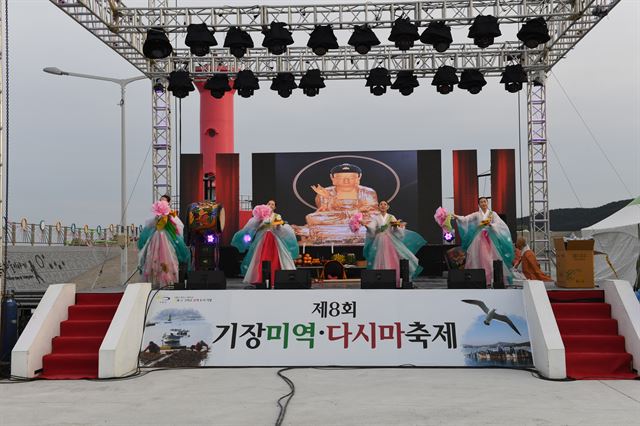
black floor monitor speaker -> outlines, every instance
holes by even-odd
[[[451,270],[448,272],[447,287],[450,289],[486,289],[486,278],[484,269],[465,269],[461,270]]]
[[[365,269],[361,271],[361,289],[396,289],[396,271],[391,269],[377,270],[371,270]]]
[[[187,280],[187,290],[202,289],[216,290],[219,289],[226,289],[226,278],[223,271],[217,270],[211,270],[207,271],[192,271],[188,273]]]
[[[275,277],[274,281],[275,289],[307,289],[311,288],[311,276],[308,270],[277,270],[275,273]]]

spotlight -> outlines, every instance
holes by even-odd
[[[505,83],[505,90],[511,93],[516,93],[522,89],[523,83],[527,83],[527,75],[523,68],[521,64],[513,65],[506,66],[505,70],[502,74],[502,77],[500,83]]]
[[[445,242],[450,243],[455,239],[455,234],[453,230],[449,231],[443,231],[443,238]]]
[[[413,71],[400,71],[397,76],[396,80],[391,86],[392,89],[398,89],[403,96],[407,96],[413,93],[415,87],[419,87],[419,83],[416,77],[414,76]]]
[[[293,74],[288,72],[284,72],[282,73],[278,73],[276,77],[272,80],[271,89],[277,91],[280,96],[284,98],[288,98],[292,93],[293,89],[298,87],[295,82],[295,78]]]
[[[371,69],[367,78],[365,87],[370,87],[370,93],[376,96],[380,96],[386,92],[388,86],[391,86],[391,79],[389,71],[385,68],[381,67],[376,67],[378,68]]]
[[[250,234],[245,234],[243,237],[243,239],[244,243],[249,244],[252,240],[252,238]]]
[[[474,44],[483,49],[493,44],[494,42],[494,38],[501,35],[497,18],[491,15],[478,15],[469,29],[468,38],[474,38]]]
[[[227,74],[215,74],[207,80],[204,86],[204,89],[209,90],[212,96],[216,99],[220,99],[228,92],[232,90],[229,84],[229,79]]]
[[[262,33],[265,35],[262,46],[267,48],[269,52],[275,55],[280,55],[287,51],[287,46],[293,44],[292,34],[289,30],[285,28],[286,24],[287,23],[271,22],[270,27],[263,29]]]
[[[360,26],[355,26],[354,31],[350,38],[348,42],[349,45],[355,47],[355,50],[360,54],[365,54],[370,51],[372,46],[380,45],[380,41],[372,30],[367,24]]]
[[[246,54],[247,48],[253,48],[254,44],[249,33],[243,30],[238,27],[233,26],[229,28],[223,46],[229,48],[232,55],[237,58],[242,58]]]
[[[259,84],[257,78],[251,70],[243,70],[238,72],[237,76],[234,82],[234,88],[241,97],[247,98],[253,95],[255,90],[259,90]]]
[[[173,51],[172,47],[166,34],[162,28],[157,27],[151,28],[147,31],[147,35],[143,47],[143,53],[146,58],[151,59],[160,59],[168,57]]]
[[[447,94],[453,91],[454,87],[459,81],[458,77],[456,74],[456,68],[449,66],[446,65],[439,67],[435,74],[433,79],[431,85],[436,86],[437,92],[443,94]]]
[[[310,97],[316,96],[319,92],[321,88],[325,88],[324,78],[322,77],[319,69],[312,69],[307,71],[300,81],[299,88],[303,89],[304,94]]]
[[[189,47],[192,54],[200,57],[208,54],[211,46],[216,46],[217,42],[214,37],[215,29],[210,30],[205,23],[200,24],[189,24],[187,28],[187,33],[185,43]]]
[[[165,91],[164,85],[162,83],[160,79],[156,79],[154,85],[153,84],[153,89],[155,93],[157,96],[161,96]]]
[[[444,23],[444,21],[431,21],[420,37],[421,42],[428,44],[433,46],[435,50],[441,53],[447,50],[452,42],[451,28]]]
[[[419,39],[418,28],[415,24],[411,23],[410,18],[397,18],[394,22],[388,40],[394,42],[396,47],[404,52],[414,46],[414,41]]]
[[[219,239],[218,235],[214,233],[207,233],[204,235],[205,239],[205,243],[208,245],[215,245],[218,243]]]
[[[545,43],[550,40],[549,31],[546,22],[543,17],[539,17],[528,20],[523,26],[517,34],[518,39],[524,42],[525,46],[529,48],[534,48],[541,44]]]
[[[460,82],[458,85],[459,88],[469,91],[469,93],[474,94],[478,94],[487,83],[483,75],[479,70],[475,69],[468,69],[462,71]]]
[[[177,70],[169,73],[169,81],[168,90],[172,92],[173,96],[180,98],[185,98],[190,92],[195,90],[192,81],[188,72],[184,70]]]
[[[329,49],[337,49],[339,46],[335,35],[330,25],[316,25],[312,33],[311,34],[307,44],[317,56],[322,56],[326,54]]]

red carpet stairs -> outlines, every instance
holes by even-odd
[[[52,339],[52,353],[43,356],[43,371],[39,377],[47,379],[77,379],[98,378],[98,363],[99,349],[109,327],[123,294],[119,293],[77,293],[76,298],[76,304],[68,307],[68,319],[60,323],[60,335]]]
[[[625,338],[619,335],[617,320],[611,318],[611,305],[604,303],[604,290],[580,290],[578,291],[549,291],[548,294],[562,339],[565,346],[566,366],[567,377],[575,379],[635,379],[637,376],[632,369],[632,356],[625,351]]]

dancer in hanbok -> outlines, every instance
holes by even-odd
[[[390,205],[385,201],[381,201],[378,207],[380,213],[371,215],[371,221],[366,226],[367,230],[363,254],[366,260],[368,269],[392,269],[396,271],[396,285],[400,287],[400,259],[407,259],[409,263],[409,275],[411,279],[417,277],[422,270],[418,259],[414,254],[427,243],[418,233],[405,229],[405,223],[398,220],[388,212]],[[350,227],[353,232],[357,232],[358,228],[362,225],[362,214],[358,213],[351,218]]]
[[[139,257],[138,267],[145,281],[151,282],[154,288],[162,288],[174,283],[178,282],[179,263],[190,263],[190,252],[184,242],[183,235],[183,224],[177,216],[176,212],[170,209],[168,196],[163,196],[160,200],[152,205],[152,211],[155,216],[147,221],[138,241]]]
[[[508,286],[512,281],[512,274],[511,269],[514,257],[514,250],[511,235],[508,227],[498,214],[489,209],[487,197],[480,197],[479,202],[479,210],[466,216],[459,216],[454,214],[458,227],[458,235],[460,236],[462,248],[466,251],[465,269],[484,269],[487,285],[493,282],[493,260],[502,260],[504,283]]]
[[[295,264],[293,259],[298,257],[299,249],[295,233],[291,226],[285,223],[280,215],[275,212],[276,205],[275,201],[271,200],[265,205],[258,205],[253,210],[253,216],[242,229],[234,235],[231,244],[242,253],[248,250],[241,265],[241,273],[244,277],[243,282],[250,284],[263,283],[262,270],[262,261],[271,261],[271,276],[267,277],[273,287],[273,284],[276,270],[296,270]]]

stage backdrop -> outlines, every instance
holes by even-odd
[[[244,291],[222,290],[218,291],[159,291],[152,299],[146,320],[141,357],[142,365],[160,367],[213,366],[396,366],[404,365],[427,366],[485,366],[532,367],[532,356],[521,290],[334,290]]]
[[[359,196],[358,203],[375,206],[377,201],[387,200],[391,204],[390,213],[407,223],[407,227],[422,234],[431,243],[441,244],[440,231],[431,218],[435,210],[441,203],[440,151],[422,151],[323,152],[319,153],[255,153],[252,158],[254,204],[265,204],[270,198],[277,201],[277,211],[294,227],[302,245],[358,245],[363,243],[364,229],[354,235],[349,229],[347,223],[351,214],[348,208],[335,208],[333,202],[328,206],[321,206],[321,201],[316,200],[317,193],[312,186],[321,190],[334,187],[329,171],[335,166],[346,163],[359,167],[363,172],[357,189]],[[342,198],[334,191],[330,196],[336,199]]]

